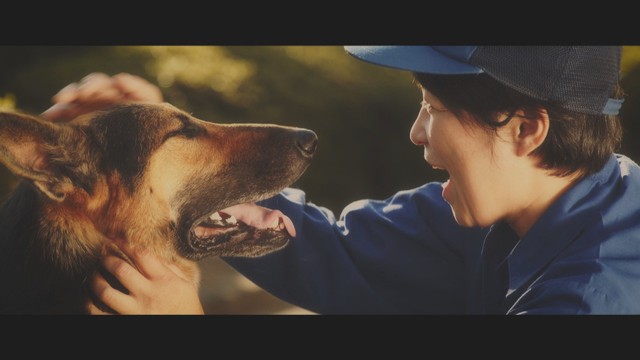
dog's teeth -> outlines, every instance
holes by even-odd
[[[198,227],[197,226],[194,230],[194,233],[196,237],[203,237],[205,234],[205,229]]]
[[[274,221],[270,227],[271,229],[275,230],[279,230],[280,219],[279,218],[275,220]]]
[[[218,212],[214,212],[216,213],[211,214],[209,218],[210,219],[214,221],[221,221],[223,220],[219,213]]]
[[[228,224],[233,225],[237,224],[237,219],[233,216],[231,216],[229,217],[224,221]]]

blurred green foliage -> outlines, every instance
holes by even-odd
[[[408,136],[411,125],[419,109],[420,95],[409,73],[366,64],[347,55],[341,46],[25,46],[0,46],[0,106],[37,114],[50,106],[51,98],[58,90],[92,72],[104,72],[111,75],[121,72],[134,73],[160,86],[167,101],[203,120],[224,123],[246,122],[273,123],[309,128],[319,135],[319,151],[310,168],[295,185],[307,191],[308,200],[338,212],[349,202],[363,198],[385,198],[400,190],[414,187],[433,180],[444,180],[445,173],[432,171],[422,158],[422,150],[410,143]],[[625,47],[623,63],[623,84],[628,96],[621,114],[625,128],[625,143],[621,152],[636,160],[640,159],[640,150],[634,140],[640,132],[639,120],[640,114],[640,47]],[[0,195],[3,200],[17,180],[4,168],[0,166]]]

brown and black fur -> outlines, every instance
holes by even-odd
[[[199,275],[196,261],[206,256],[260,256],[283,247],[290,238],[285,231],[253,228],[243,224],[212,241],[196,241],[190,234],[193,225],[215,211],[237,204],[267,198],[294,182],[308,166],[315,150],[316,138],[312,131],[273,125],[241,124],[222,125],[199,120],[168,104],[135,104],[122,105],[85,116],[64,124],[52,123],[37,117],[16,113],[0,113],[0,162],[24,180],[0,208],[0,313],[83,313],[86,305],[86,283],[99,268],[100,258],[113,243],[125,243],[134,248],[148,248],[165,260],[178,264],[198,285]]]

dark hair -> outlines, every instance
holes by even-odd
[[[419,73],[414,73],[415,81],[434,95],[453,113],[462,121],[474,121],[488,130],[497,131],[498,128],[507,124],[519,108],[531,113],[539,112],[542,108],[547,110],[550,123],[546,139],[532,154],[539,156],[541,166],[552,171],[554,176],[566,176],[578,173],[583,177],[597,172],[602,168],[612,153],[620,148],[622,137],[622,128],[618,115],[590,115],[564,109],[557,104],[535,99],[507,87],[483,73],[476,75],[438,75]],[[618,84],[612,98],[622,98],[623,94],[622,88]],[[507,119],[500,122],[496,120],[500,114],[507,114]]]

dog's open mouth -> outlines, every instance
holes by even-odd
[[[293,238],[295,235],[295,229],[290,219],[277,210],[272,210],[250,203],[233,206],[213,213],[200,223],[194,229],[194,235],[198,238],[203,239],[218,235],[223,232],[240,227],[244,224],[260,229],[266,229],[276,231],[287,231]]]
[[[236,218],[221,211],[214,213],[207,218],[194,228],[194,234],[196,238],[201,239],[207,239],[215,236],[225,231],[239,226]]]
[[[250,203],[236,205],[216,211],[196,222],[190,231],[191,245],[199,254],[226,256],[240,256],[251,257],[260,256],[284,247],[296,233],[293,223],[288,217],[278,210],[273,210]]]

